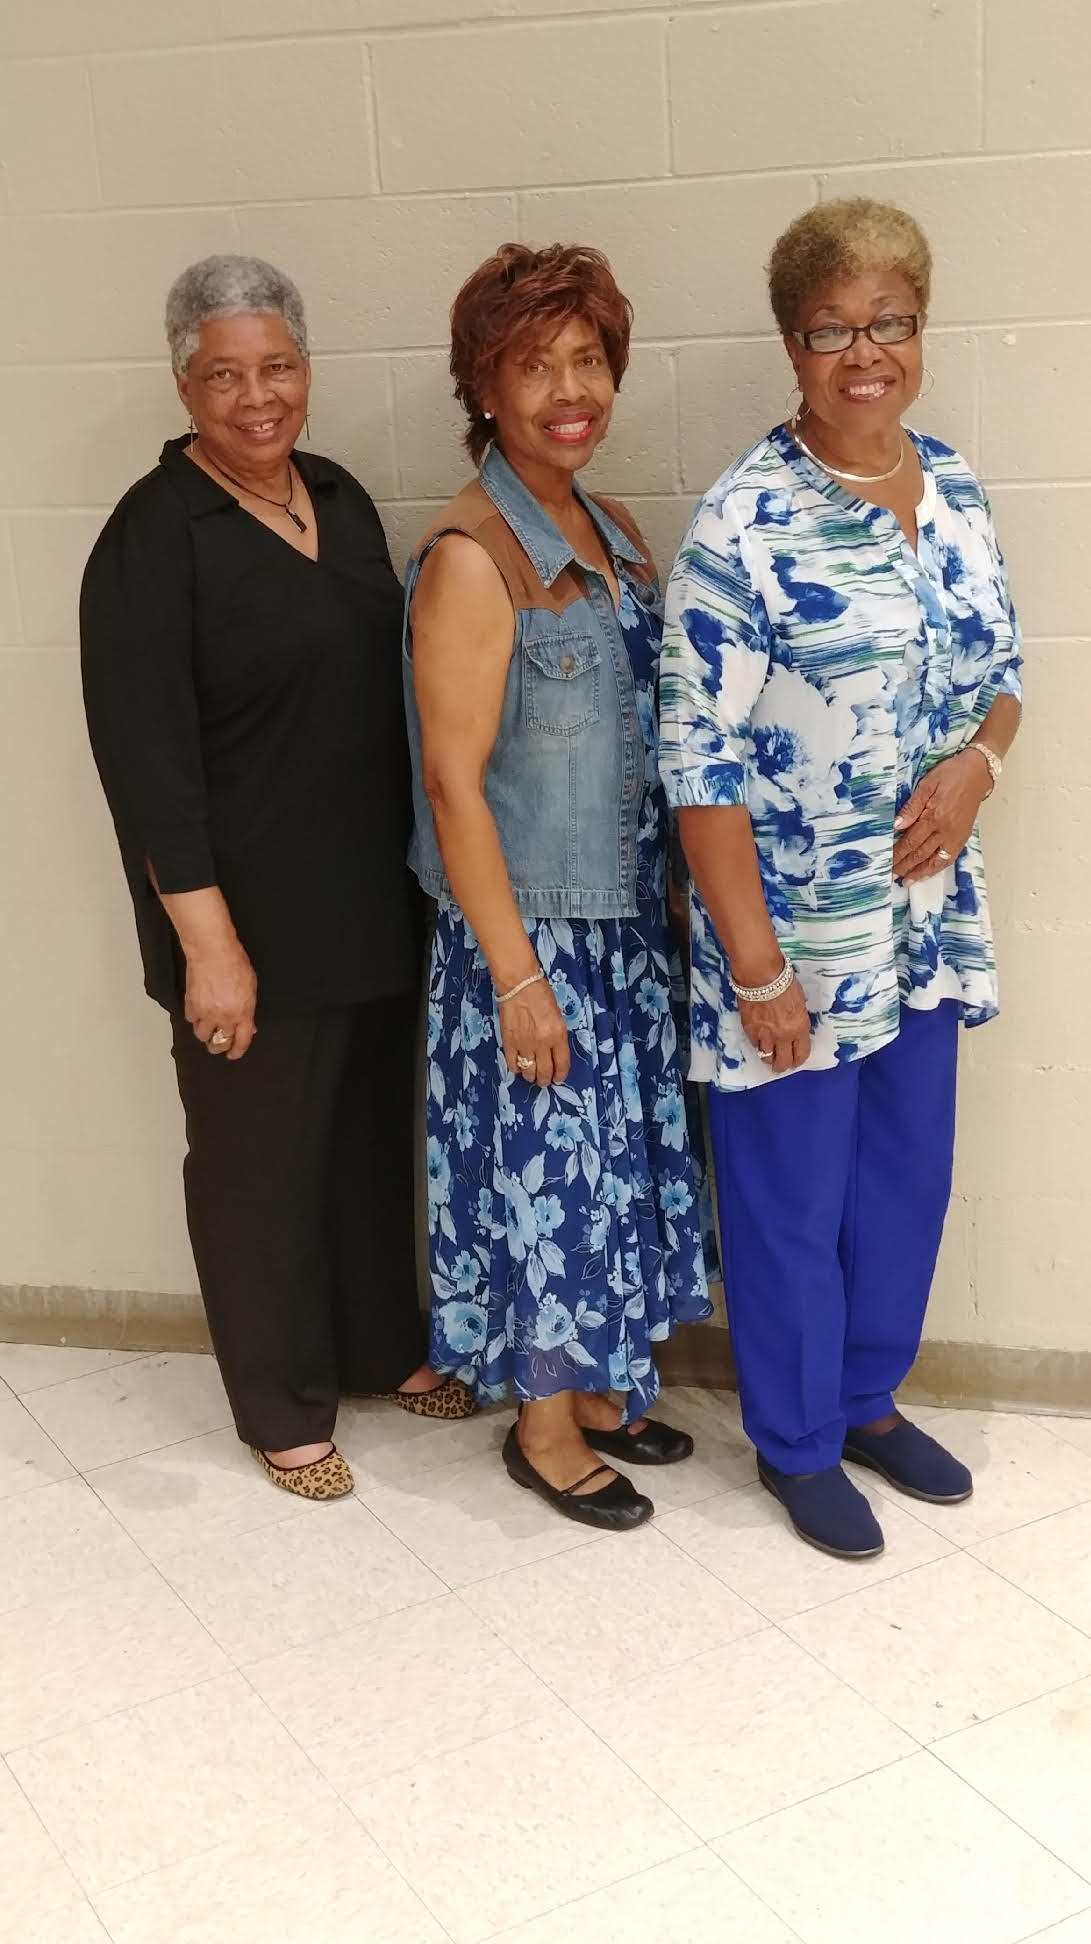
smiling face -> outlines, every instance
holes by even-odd
[[[878,345],[862,334],[846,349],[838,352],[808,350],[791,335],[784,339],[809,415],[850,443],[891,431],[919,393],[923,370],[921,303],[909,281],[900,272],[878,269],[819,289],[803,306],[795,327],[809,333],[833,325],[865,326],[890,317],[920,317],[917,334],[898,343]]]
[[[599,331],[585,319],[574,319],[542,343],[529,343],[504,354],[482,396],[481,405],[495,417],[498,442],[508,461],[518,470],[545,468],[572,474],[587,464],[608,429],[615,395],[614,382]]]
[[[211,459],[230,474],[273,474],[282,470],[305,422],[310,380],[310,364],[297,347],[283,319],[277,315],[244,314],[205,322],[187,372],[176,380],[181,399],[191,413],[202,445]]]

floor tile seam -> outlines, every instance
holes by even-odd
[[[51,1743],[63,1740],[73,1735],[95,1730],[128,1714],[134,1714],[140,1709],[192,1693],[238,1672],[224,1655],[225,1665],[214,1673],[206,1673],[197,1678],[146,1696],[138,1702],[129,1701],[95,1716],[79,1720],[70,1726],[13,1746],[3,1752],[1,1759],[10,1762],[12,1758],[46,1749]],[[222,1655],[225,1651],[213,1640],[213,1645]]]
[[[528,1922],[535,1922],[547,1916],[555,1918],[575,1909],[590,1897],[633,1884],[639,1884],[640,1880],[667,1865],[651,1864],[609,1884],[567,1899],[532,1919],[519,1921],[514,1925],[506,1925],[503,1930],[489,1932],[480,1940],[480,1944],[501,1944],[520,1933]],[[725,1859],[719,1857],[709,1842],[702,1840],[691,1850],[681,1852],[678,1857],[668,1859],[668,1863],[682,1860],[700,1853],[707,1853],[775,1917],[777,1913],[746,1885]],[[786,1927],[794,1939],[799,1935]]]
[[[149,1574],[155,1574],[162,1582],[163,1576],[153,1561],[141,1551],[139,1562],[117,1574],[85,1582],[42,1600],[0,1610],[0,1625],[17,1615],[22,1619],[37,1607],[53,1608],[79,1599],[84,1595],[101,1596],[117,1588],[128,1586],[135,1580]],[[167,1588],[197,1623],[203,1627],[202,1623],[167,1581]],[[219,1643],[212,1640],[220,1653],[226,1654]],[[0,1749],[0,1758],[6,1752]]]
[[[726,1640],[712,1641],[677,1660],[659,1663],[659,1672],[672,1678],[696,1661],[715,1653],[724,1653],[736,1646],[773,1630],[773,1625],[754,1612],[755,1626]],[[532,1676],[544,1686],[549,1694],[567,1708],[591,1732],[598,1733],[582,1711],[593,1691],[575,1698],[557,1688],[550,1677],[539,1672],[513,1642],[507,1641],[487,1620],[485,1623],[498,1642],[516,1657]],[[623,1675],[618,1681],[607,1677],[598,1687],[608,1687],[612,1693],[625,1695],[647,1684],[648,1676],[629,1677]],[[466,1602],[471,1617],[482,1619]]]
[[[64,1867],[77,1891],[86,1897],[87,1893],[82,1881],[76,1873],[70,1860],[5,1755],[0,1754],[0,1770],[7,1774],[42,1835]],[[63,1911],[67,1906],[61,1902],[54,1909]],[[55,1914],[53,1910],[41,1912],[42,1917]]]
[[[945,1560],[956,1557],[962,1552],[962,1548],[952,1546],[938,1553],[930,1560],[918,1562],[918,1566],[906,1568],[882,1578],[868,1580],[857,1588],[855,1592],[864,1593],[885,1586],[893,1586],[921,1567],[941,1564]],[[770,1619],[769,1624],[784,1628],[790,1623],[826,1609],[853,1595],[837,1592],[826,1598],[817,1599],[807,1606],[796,1608]]]
[[[1091,1906],[1087,1906],[1080,1910],[1072,1913],[1069,1917],[1050,1923],[1043,1929],[1027,1935],[1018,1941],[1018,1944],[1049,1944],[1049,1940],[1056,1937],[1059,1931],[1077,1918],[1091,1915]]]
[[[358,1814],[334,1782],[319,1769],[310,1752],[287,1725],[281,1721],[241,1667],[238,1671],[259,1703],[302,1755],[312,1772],[313,1779],[320,1789],[342,1805],[345,1810],[420,1905],[440,1926],[446,1936],[453,1941],[452,1934],[426,1900],[400,1868],[376,1834]]]
[[[911,1749],[895,1752],[859,1771],[815,1789],[805,1795],[796,1796],[774,1809],[763,1811],[760,1815],[748,1818],[710,1836],[705,1839],[710,1846],[725,1842],[776,1817],[797,1809],[803,1809],[840,1790],[870,1779],[931,1752],[925,1747],[916,1743]]]
[[[181,1437],[135,1451],[128,1451],[115,1458],[99,1459],[93,1464],[79,1466],[62,1451],[75,1474],[86,1479],[94,1472],[140,1459],[153,1457],[161,1452],[175,1450],[199,1437],[207,1437],[232,1428],[230,1418],[226,1424],[206,1426],[202,1431],[190,1431]],[[39,1425],[45,1435],[56,1443],[49,1432]],[[34,1423],[40,1423],[35,1417]]]
[[[966,1542],[962,1549],[973,1554],[977,1548],[1033,1530],[1036,1526],[1043,1525],[1053,1519],[1062,1517],[1069,1513],[1082,1510],[1091,1504],[1091,1492],[1087,1497],[1078,1499],[1070,1503],[1058,1505],[1045,1512],[1039,1513],[1014,1525],[995,1532],[980,1535]]]
[[[501,1730],[488,1728],[480,1732],[472,1732],[462,1739],[435,1752],[420,1748],[410,1757],[393,1768],[385,1769],[375,1786],[380,1787],[389,1781],[408,1775],[421,1764],[430,1760],[460,1755],[495,1737],[498,1733],[518,1733],[531,1729],[548,1716],[563,1698],[549,1689],[537,1712],[524,1715],[519,1719],[511,1721]],[[322,1753],[337,1741],[335,1736],[324,1737],[311,1746],[300,1742],[294,1732],[271,1710],[276,1718],[308,1756],[326,1785],[335,1791],[339,1799],[361,1825],[367,1827],[333,1780],[318,1764]]]
[[[669,1531],[659,1528],[660,1536],[673,1546],[678,1553],[691,1564],[696,1564],[712,1575],[715,1580],[744,1605],[748,1606],[767,1625],[777,1624],[766,1616],[755,1606],[753,1601],[740,1592],[714,1567],[699,1559]],[[750,1486],[735,1489],[750,1490]],[[690,1508],[676,1508],[681,1512]]]
[[[995,1801],[982,1786],[956,1769],[942,1754],[942,1750],[932,1745],[927,1752],[936,1754],[946,1770],[971,1791],[1008,1824],[1017,1830],[1038,1849],[1046,1854],[1079,1883],[1086,1886],[1091,1899],[1091,1871],[1079,1868],[1060,1855],[1048,1842],[1028,1829],[1020,1819]],[[1045,1695],[1035,1698],[1040,1699],[1050,1698]],[[1069,1914],[1081,1915],[1082,1911]]]
[[[1022,1700],[1007,1705],[981,1720],[976,1720],[959,1729],[952,1730],[924,1745],[931,1751],[940,1752],[945,1745],[1025,1709],[1063,1694],[1070,1688],[1091,1687],[1091,1673],[1064,1680]]]
[[[803,1642],[795,1639],[788,1629],[789,1620],[804,1616],[785,1616],[785,1624],[775,1623],[778,1627],[794,1645],[800,1648],[821,1667],[853,1692],[876,1712],[882,1715],[896,1728],[916,1742],[921,1752],[931,1752],[934,1745],[933,1741],[923,1741],[920,1736],[906,1726],[893,1715],[883,1703],[856,1686],[855,1682],[839,1670],[833,1669],[815,1652]],[[995,1719],[1017,1707],[1027,1705],[1028,1701],[1046,1698],[1045,1693],[1027,1697],[1022,1701],[1014,1703],[1009,1707],[998,1709],[995,1715],[988,1715],[983,1718],[983,1722],[964,1725],[962,1729],[951,1730],[942,1740],[966,1731],[966,1726],[983,1725],[984,1721]],[[1051,1689],[1046,1692],[1055,1692],[1080,1680],[1091,1678],[1086,1674],[1081,1676],[1076,1676],[1074,1682],[1070,1677],[1058,1683],[1057,1689]],[[1047,1607],[1040,1608],[1054,1620],[1060,1620],[1063,1625],[1071,1625]],[[879,1581],[871,1583],[874,1588],[894,1583],[889,1581]],[[1083,1630],[1073,1627],[1073,1632],[1082,1634]],[[859,1589],[863,1592],[871,1591],[871,1587]],[[1012,1587],[1014,1591],[1021,1592],[1022,1588]],[[1001,1580],[1003,1575],[993,1575]],[[818,1611],[822,1609],[811,1609],[808,1611]],[[921,1568],[910,1569],[917,1572]],[[1036,1600],[1034,1604],[1041,1606]],[[908,1577],[908,1574],[899,1577]],[[931,1563],[943,1563],[939,1561]]]
[[[832,1675],[873,1710],[884,1717],[890,1724],[917,1744],[917,1750],[922,1753],[932,1753],[940,1741],[946,1741],[998,1719],[1023,1707],[1091,1679],[1091,1673],[1065,1678],[1056,1685],[1003,1707],[959,1728],[950,1730],[943,1735],[934,1739],[925,1740],[890,1713],[884,1704],[858,1687],[844,1674],[830,1667],[816,1654],[802,1642],[794,1641],[795,1645],[803,1650],[827,1673]]]
[[[791,1645],[802,1652],[827,1675],[831,1677],[890,1725],[914,1744],[913,1750],[905,1753],[900,1759],[911,1759],[914,1754],[928,1752],[929,1744],[923,1742],[919,1736],[894,1717],[888,1710],[841,1672],[829,1666],[819,1653],[802,1641],[796,1639],[788,1630],[788,1620],[797,1616],[786,1616],[784,1621],[771,1623]],[[880,1581],[870,1583],[875,1586],[885,1585],[891,1582]],[[891,1766],[884,1762],[877,1767]]]
[[[314,1647],[317,1651],[325,1648],[333,1641],[340,1641],[371,1626],[430,1605],[437,1606],[454,1597],[449,1589],[444,1588],[408,1606],[395,1608],[383,1613],[377,1613],[363,1620],[357,1619],[329,1634],[314,1634],[291,1646],[253,1656],[246,1660],[237,1660],[234,1655],[230,1656],[238,1672],[247,1674],[271,1663],[279,1662]]]
[[[67,1386],[73,1386],[94,1379],[111,1370],[131,1369],[137,1365],[151,1362],[165,1355],[178,1354],[167,1352],[149,1352],[129,1355],[123,1364],[103,1364],[92,1370],[82,1372],[79,1376],[72,1376],[55,1379],[46,1384],[33,1384],[18,1392],[9,1384],[13,1394],[21,1400],[29,1396]],[[46,1346],[32,1345],[31,1348],[80,1348],[80,1346]],[[0,1379],[0,1383],[7,1381]]]
[[[809,1796],[767,1811],[761,1815],[707,1840],[710,1846],[719,1854],[715,1846],[732,1842],[736,1837],[752,1832],[784,1816],[809,1807],[824,1799],[880,1773],[885,1773],[916,1761],[922,1756],[927,1757],[930,1751],[921,1747],[917,1747],[857,1776],[849,1777],[815,1791]],[[742,1877],[748,1888],[754,1889],[748,1878]],[[742,1869],[732,1864],[737,1870],[737,1874],[742,1875]]]
[[[89,1476],[73,1472],[73,1479],[52,1481],[56,1484],[72,1483],[74,1479],[89,1490],[98,1505],[111,1521],[123,1538],[136,1548],[143,1563],[139,1570],[149,1567],[159,1572],[158,1563],[154,1560],[141,1543],[123,1524],[111,1506],[107,1504]],[[105,1580],[93,1584],[109,1584],[115,1576],[111,1575]],[[127,1571],[115,1577],[121,1579],[129,1576]],[[132,1568],[134,1574],[138,1569]]]
[[[1091,1641],[1091,1627],[1086,1627],[1068,1619],[1045,1601],[1036,1593],[1012,1579],[999,1568],[971,1553],[969,1557],[999,1582],[1032,1602],[1041,1611],[1086,1640]]]
[[[1091,1453],[1087,1445],[1071,1440],[1066,1433],[1055,1428],[1055,1413],[1030,1414],[1026,1421],[1035,1423],[1044,1430],[1067,1450],[1075,1450],[1086,1456],[1091,1465]],[[1059,1421],[1088,1425],[1091,1421],[1091,1412],[1083,1415],[1061,1420]]]
[[[306,1639],[272,1654],[261,1654],[248,1662],[239,1660],[234,1652],[217,1639],[207,1621],[195,1610],[179,1587],[168,1577],[170,1564],[169,1559],[165,1567],[154,1566],[170,1590],[213,1641],[228,1663],[228,1670],[245,1675],[248,1666],[254,1666],[263,1660],[277,1658],[280,1652],[289,1653],[311,1645],[319,1646],[331,1639],[352,1631],[358,1626],[367,1625],[369,1621],[356,1621],[331,1633],[309,1633]],[[373,1621],[412,1611],[418,1607],[449,1596],[451,1589],[445,1588],[440,1592],[432,1591],[420,1598],[407,1601],[371,1616]],[[269,1530],[264,1527],[254,1530]],[[294,1519],[284,1523],[295,1523]]]
[[[54,1436],[42,1425],[21,1397],[12,1392],[8,1398],[0,1397],[0,1404],[8,1403],[16,1405],[26,1416],[35,1428],[55,1451],[60,1459],[69,1467],[70,1476],[79,1475],[78,1469],[61,1447]],[[54,1483],[63,1481],[56,1479],[48,1479],[40,1483]],[[37,1489],[36,1485],[22,1488],[26,1490]],[[9,1496],[19,1496],[18,1492]]]
[[[918,1520],[923,1529],[946,1546],[931,1559],[918,1562],[882,1579],[871,1580],[849,1591],[832,1593],[827,1599],[820,1599],[809,1606],[775,1616],[764,1614],[754,1601],[741,1592],[715,1568],[698,1559],[669,1532],[661,1531],[661,1536],[668,1540],[690,1562],[704,1567],[736,1598],[753,1609],[764,1620],[765,1624],[783,1629],[784,1623],[882,1585],[889,1585],[965,1551],[957,1542],[942,1542],[942,1536]]]

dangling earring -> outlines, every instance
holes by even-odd
[[[190,447],[194,445],[197,436],[192,414],[189,414],[188,426],[189,438],[188,442]]]
[[[304,423],[304,435],[308,442],[310,441],[310,437],[309,414],[306,413]]]
[[[925,369],[922,376],[928,381],[926,388],[922,385],[917,397],[927,397],[934,388],[935,382],[934,376],[929,370]]]

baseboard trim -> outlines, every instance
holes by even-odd
[[[1006,1347],[954,1341],[926,1341],[900,1395],[907,1401],[963,1407],[1091,1415],[1091,1351]],[[656,1359],[664,1380],[716,1389],[737,1389],[729,1337],[726,1329],[684,1324],[667,1343],[657,1346]]]
[[[0,1284],[0,1341],[142,1351],[207,1352],[211,1346],[199,1295]],[[903,1392],[905,1399],[956,1406],[1091,1415],[1091,1352],[995,1346],[962,1342],[925,1341]],[[735,1375],[728,1333],[723,1327],[684,1324],[667,1343],[657,1346],[656,1357],[664,1380],[712,1389],[735,1389]]]
[[[0,1285],[0,1341],[118,1350],[207,1352],[211,1347],[200,1295],[122,1290],[97,1290],[68,1286]]]

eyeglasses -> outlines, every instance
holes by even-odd
[[[860,336],[867,336],[875,345],[888,346],[907,341],[917,335],[920,327],[920,314],[906,315],[884,314],[865,326],[853,327],[846,324],[828,324],[809,331],[793,331],[790,335],[810,353],[840,353],[850,348]]]

